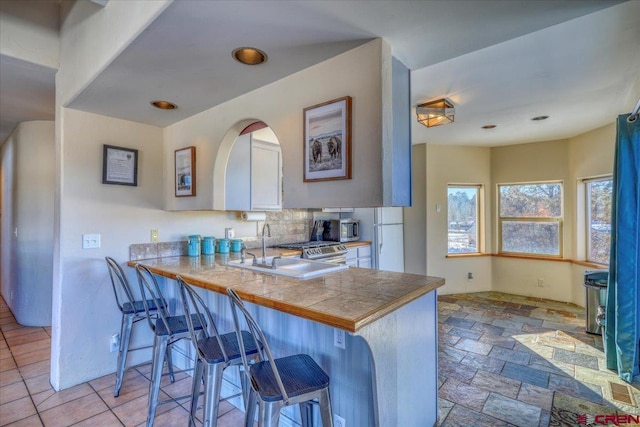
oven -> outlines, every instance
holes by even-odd
[[[346,264],[346,260],[347,248],[338,242],[324,241],[311,241],[277,245],[282,248],[301,250],[301,258],[324,262],[339,264]]]

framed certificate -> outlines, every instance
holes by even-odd
[[[103,165],[102,184],[109,184],[137,186],[137,170],[138,150],[119,147],[108,145],[103,145]]]

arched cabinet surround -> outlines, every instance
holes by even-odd
[[[225,153],[219,152],[214,169],[214,202],[217,195],[215,185],[218,167],[224,167],[224,210],[282,210],[282,155],[281,148],[278,138],[271,128],[266,125],[261,128],[247,132],[247,128],[237,136],[229,150],[225,149]],[[226,158],[224,165],[218,161]],[[226,135],[223,144],[227,142]],[[234,131],[237,126],[233,126]]]

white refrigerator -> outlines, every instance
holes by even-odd
[[[404,249],[403,226],[403,208],[399,207],[385,207],[381,208],[355,208],[352,217],[360,220],[361,240],[372,241],[372,267],[377,269],[398,272],[404,272]]]

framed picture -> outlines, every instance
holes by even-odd
[[[304,182],[351,179],[351,97],[347,96],[310,107],[304,109]]]
[[[196,172],[196,166],[195,147],[191,146],[191,147],[182,148],[175,151],[175,197],[181,197],[196,196],[196,184],[195,180]]]
[[[103,145],[103,163],[102,184],[109,184],[124,185],[133,186],[137,186],[137,168],[138,150],[119,147],[108,145]]]

